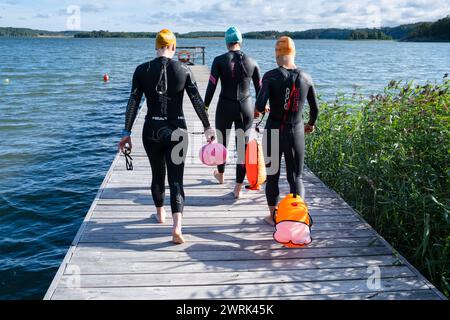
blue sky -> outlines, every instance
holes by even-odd
[[[122,0],[72,0],[68,1],[46,0],[29,1],[21,0],[0,0],[0,26],[24,27],[49,30],[65,30],[79,24],[81,30],[140,31],[157,31],[166,26],[178,32],[205,30],[223,30],[231,25],[237,25],[242,31],[271,30],[304,30],[314,28],[341,27],[369,27],[392,26],[420,21],[432,21],[450,14],[450,0],[365,0],[353,1],[337,0],[333,1],[319,0],[276,0],[209,0],[205,1],[193,0],[167,0],[163,1],[143,0],[126,1]],[[80,8],[80,15],[75,18],[69,14],[74,13],[72,5]]]

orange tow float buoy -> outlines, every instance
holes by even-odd
[[[256,139],[252,139],[248,144],[246,151],[246,169],[247,177],[249,184],[248,189],[253,190],[260,190],[261,185],[263,185],[266,181],[266,169],[265,162],[262,145]]]
[[[312,242],[311,233],[312,219],[309,214],[307,206],[301,197],[298,195],[289,194],[280,202],[275,214],[276,231],[273,236],[275,241],[289,248],[295,248],[302,247],[311,243]]]
[[[110,78],[108,74],[105,74],[103,77],[104,82],[109,82]]]

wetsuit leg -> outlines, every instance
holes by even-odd
[[[236,183],[241,184],[244,182],[245,177],[246,173],[245,160],[245,153],[249,140],[250,132],[253,122],[253,118],[254,114],[251,99],[246,99],[240,103],[240,111],[235,120],[235,130],[241,130],[244,132],[244,136],[236,134],[236,146],[240,146],[245,145],[239,150],[238,148],[238,156],[236,168]]]
[[[215,120],[216,130],[220,133],[218,137],[218,143],[222,144],[226,147],[228,147],[229,138],[230,130],[232,126],[233,122],[233,118],[232,118],[230,113],[233,111],[228,108],[229,103],[225,103],[225,101],[220,98],[217,107],[216,115]],[[219,173],[224,173],[226,164],[218,166]]]
[[[170,143],[165,150],[165,158],[167,165],[168,179],[170,190],[171,206],[172,214],[177,213],[182,213],[184,209],[185,199],[184,187],[183,182],[184,170],[185,162],[177,164],[172,161],[172,152],[173,148],[177,145],[177,142],[170,142]],[[183,153],[183,159],[185,156]]]
[[[268,206],[275,206],[278,204],[279,196],[279,184],[278,186],[280,175],[281,167],[282,149],[280,143],[282,142],[281,135],[278,144],[279,147],[272,146],[271,139],[272,130],[269,123],[264,132],[263,147],[265,158],[266,165],[270,170],[272,172],[276,172],[273,174],[268,174],[266,182],[265,191]],[[270,168],[276,164],[269,163],[270,159],[275,157],[278,156],[278,168]],[[273,155],[272,152],[278,152],[278,155]]]
[[[166,160],[165,162],[164,150],[163,145],[149,138],[144,135],[143,140],[144,147],[146,152],[151,166],[152,174],[152,179],[151,190],[153,199],[155,206],[159,208],[164,206],[165,190]]]
[[[304,137],[304,127],[303,123],[301,123],[293,126],[289,125],[284,129],[282,143],[282,149],[285,158],[287,179],[290,186],[290,193],[297,193],[304,199],[305,195],[305,191],[302,179],[303,174],[305,146]]]

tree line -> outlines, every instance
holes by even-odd
[[[433,23],[419,23],[408,35],[405,40],[414,41],[450,41],[450,16],[439,20]]]
[[[282,32],[276,31],[263,31],[247,32],[243,36],[248,39],[275,39],[283,35],[287,35],[294,39],[326,39],[349,40],[388,40],[411,41],[450,41],[450,15],[435,22],[426,22],[402,25],[396,27],[345,29],[332,28],[322,29],[315,29],[303,31],[286,31]],[[74,31],[65,31],[57,32],[37,30],[22,28],[4,28],[0,27],[0,37],[28,37],[51,36],[63,36],[79,38],[155,38],[156,32],[111,32],[103,30],[86,32]],[[199,31],[180,34],[176,33],[177,37],[182,38],[200,38],[204,37],[215,38],[221,38],[225,35],[223,31]]]

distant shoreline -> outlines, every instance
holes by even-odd
[[[59,39],[76,38],[73,36],[57,35],[39,35],[36,37],[34,38],[50,39],[54,38]]]
[[[385,39],[387,40],[373,39],[359,39],[355,40],[345,39],[293,39],[299,41],[321,41],[360,42],[386,42],[415,43],[449,43],[450,40],[424,39],[406,40]],[[92,38],[82,38],[71,36],[64,36],[47,36],[25,37],[10,37],[0,36],[0,39],[52,39],[73,39],[82,40],[89,39],[93,40],[98,39],[130,39],[134,40],[143,39],[153,39],[156,37],[151,37],[147,38],[143,37],[114,37]],[[193,40],[197,39],[206,40],[223,40],[223,37],[180,37],[177,39],[188,39]],[[277,39],[271,38],[244,38],[244,40],[249,40],[274,41]]]
[[[392,27],[347,29],[332,28],[314,29],[303,31],[262,31],[248,32],[243,34],[244,39],[274,40],[283,35],[289,36],[296,40],[384,40],[382,41],[392,40],[408,42],[450,42],[450,15],[435,22],[423,22]],[[157,33],[153,32],[111,32],[103,30],[95,31],[59,31],[61,32],[28,29],[24,28],[0,27],[0,38],[4,37],[13,38],[128,38],[155,38]],[[224,31],[198,31],[180,34],[176,32],[176,36],[181,39],[211,39],[216,40],[224,38]]]

